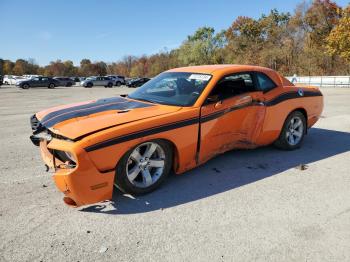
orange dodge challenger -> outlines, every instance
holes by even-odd
[[[56,107],[39,112],[31,117],[31,124],[33,132],[31,139],[35,145],[40,146],[41,155],[47,166],[55,170],[53,178],[59,190],[64,193],[64,202],[74,207],[93,203],[112,198],[113,185],[125,192],[133,194],[141,194],[149,192],[157,188],[172,170],[178,175],[207,161],[216,155],[232,149],[248,149],[273,144],[282,149],[291,150],[300,147],[308,128],[315,124],[319,118],[323,109],[323,96],[316,87],[297,87],[273,70],[261,67],[237,65],[209,65],[178,68],[163,72],[127,96],[121,96]]]

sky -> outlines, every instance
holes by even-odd
[[[34,58],[39,65],[45,65],[54,60],[72,60],[77,66],[82,58],[87,58],[96,61],[114,62],[126,55],[150,55],[166,49],[170,50],[179,46],[186,38],[200,27],[207,26],[213,27],[217,31],[228,28],[238,16],[248,16],[257,18],[274,8],[284,12],[293,12],[300,0],[247,0],[243,1],[225,0],[152,0],[113,0],[56,0],[52,1],[36,0],[0,0],[0,58],[15,60],[19,58],[29,59]],[[348,4],[350,0],[337,0],[338,5],[344,6]]]

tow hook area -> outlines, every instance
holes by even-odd
[[[77,205],[75,201],[69,197],[64,197],[63,199],[64,203],[71,207],[77,207]]]

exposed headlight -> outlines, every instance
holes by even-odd
[[[52,138],[51,134],[49,134],[46,132],[43,132],[36,134],[32,137],[42,140],[51,141],[52,139]]]
[[[74,155],[69,152],[64,152],[67,158],[73,162],[76,163],[77,162],[74,156]]]

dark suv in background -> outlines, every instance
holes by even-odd
[[[60,82],[60,86],[71,87],[69,86],[75,85],[75,81],[72,79],[68,77],[55,77],[52,79],[58,80]]]

